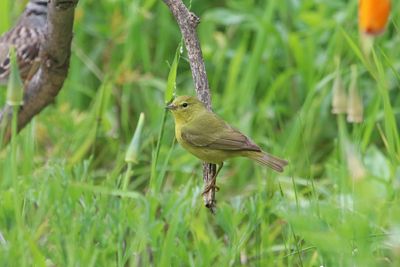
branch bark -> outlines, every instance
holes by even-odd
[[[72,32],[75,8],[79,0],[49,0],[48,8],[47,27],[46,41],[42,44],[41,51],[41,55],[42,61],[39,69],[25,87],[24,104],[18,114],[18,129],[19,131],[25,127],[35,115],[39,113],[47,106],[52,103],[60,91],[67,76],[68,72],[71,50]],[[12,115],[12,107],[6,105],[0,113],[0,123],[1,127],[5,127],[6,131],[3,142],[8,143],[10,139],[10,119]]]
[[[169,8],[174,16],[178,24],[183,37],[188,56],[196,91],[197,96],[206,106],[211,111],[211,95],[204,62],[198,37],[197,38],[196,28],[200,21],[200,19],[193,13],[188,10],[181,0],[163,0]],[[211,189],[208,193],[203,195],[205,206],[214,214],[216,210],[215,189]],[[206,186],[215,174],[216,170],[216,164],[203,163],[203,179]]]

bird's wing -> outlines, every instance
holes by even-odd
[[[213,114],[213,116],[208,116],[206,121],[199,118],[186,125],[181,128],[181,138],[193,146],[218,150],[241,151],[261,151],[261,149],[243,134],[239,131],[233,128]]]
[[[0,37],[0,80],[7,80],[10,70],[10,46],[15,46],[17,50],[19,69],[24,80],[26,77],[25,72],[29,72],[33,62],[39,60],[40,44],[44,37],[44,33],[42,29],[26,27],[22,25],[18,25],[11,30]]]

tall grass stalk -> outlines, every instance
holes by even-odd
[[[15,214],[16,230],[18,238],[20,258],[21,262],[21,266],[26,266],[26,255],[27,247],[26,245],[24,215],[21,209],[22,203],[20,197],[21,190],[20,185],[20,181],[18,175],[18,161],[17,157],[18,141],[18,131],[17,127],[18,121],[18,114],[20,107],[19,105],[13,105],[12,109],[13,111],[12,115],[11,136],[11,177],[13,189],[14,211]]]

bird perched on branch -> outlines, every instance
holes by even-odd
[[[30,79],[34,75],[38,68],[40,60],[39,55],[41,43],[44,41],[46,28],[48,0],[30,0],[21,16],[14,27],[0,37],[0,84],[4,84],[7,83],[10,71],[10,47],[14,46],[17,52],[17,58],[22,80],[25,81]]]
[[[289,163],[287,161],[276,157],[265,152],[245,135],[231,126],[205,107],[196,97],[188,96],[179,96],[171,103],[166,108],[172,111],[175,122],[175,133],[177,140],[181,146],[198,158],[206,162],[217,164],[218,168],[216,173],[210,182],[206,187],[203,194],[209,192],[212,188],[216,188],[216,177],[223,166],[223,162],[229,158],[238,157],[247,157],[257,162],[262,165],[267,166],[278,172],[282,172],[284,167]]]

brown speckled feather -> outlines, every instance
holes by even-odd
[[[47,16],[47,0],[31,0],[27,5],[27,6],[20,18],[14,27],[0,37],[0,84],[5,84],[8,79],[10,67],[9,51],[11,46],[15,47],[17,51],[18,62],[22,79],[25,80],[29,74],[32,74],[32,66],[37,66],[40,60],[39,56],[40,46],[45,37],[45,28]]]

